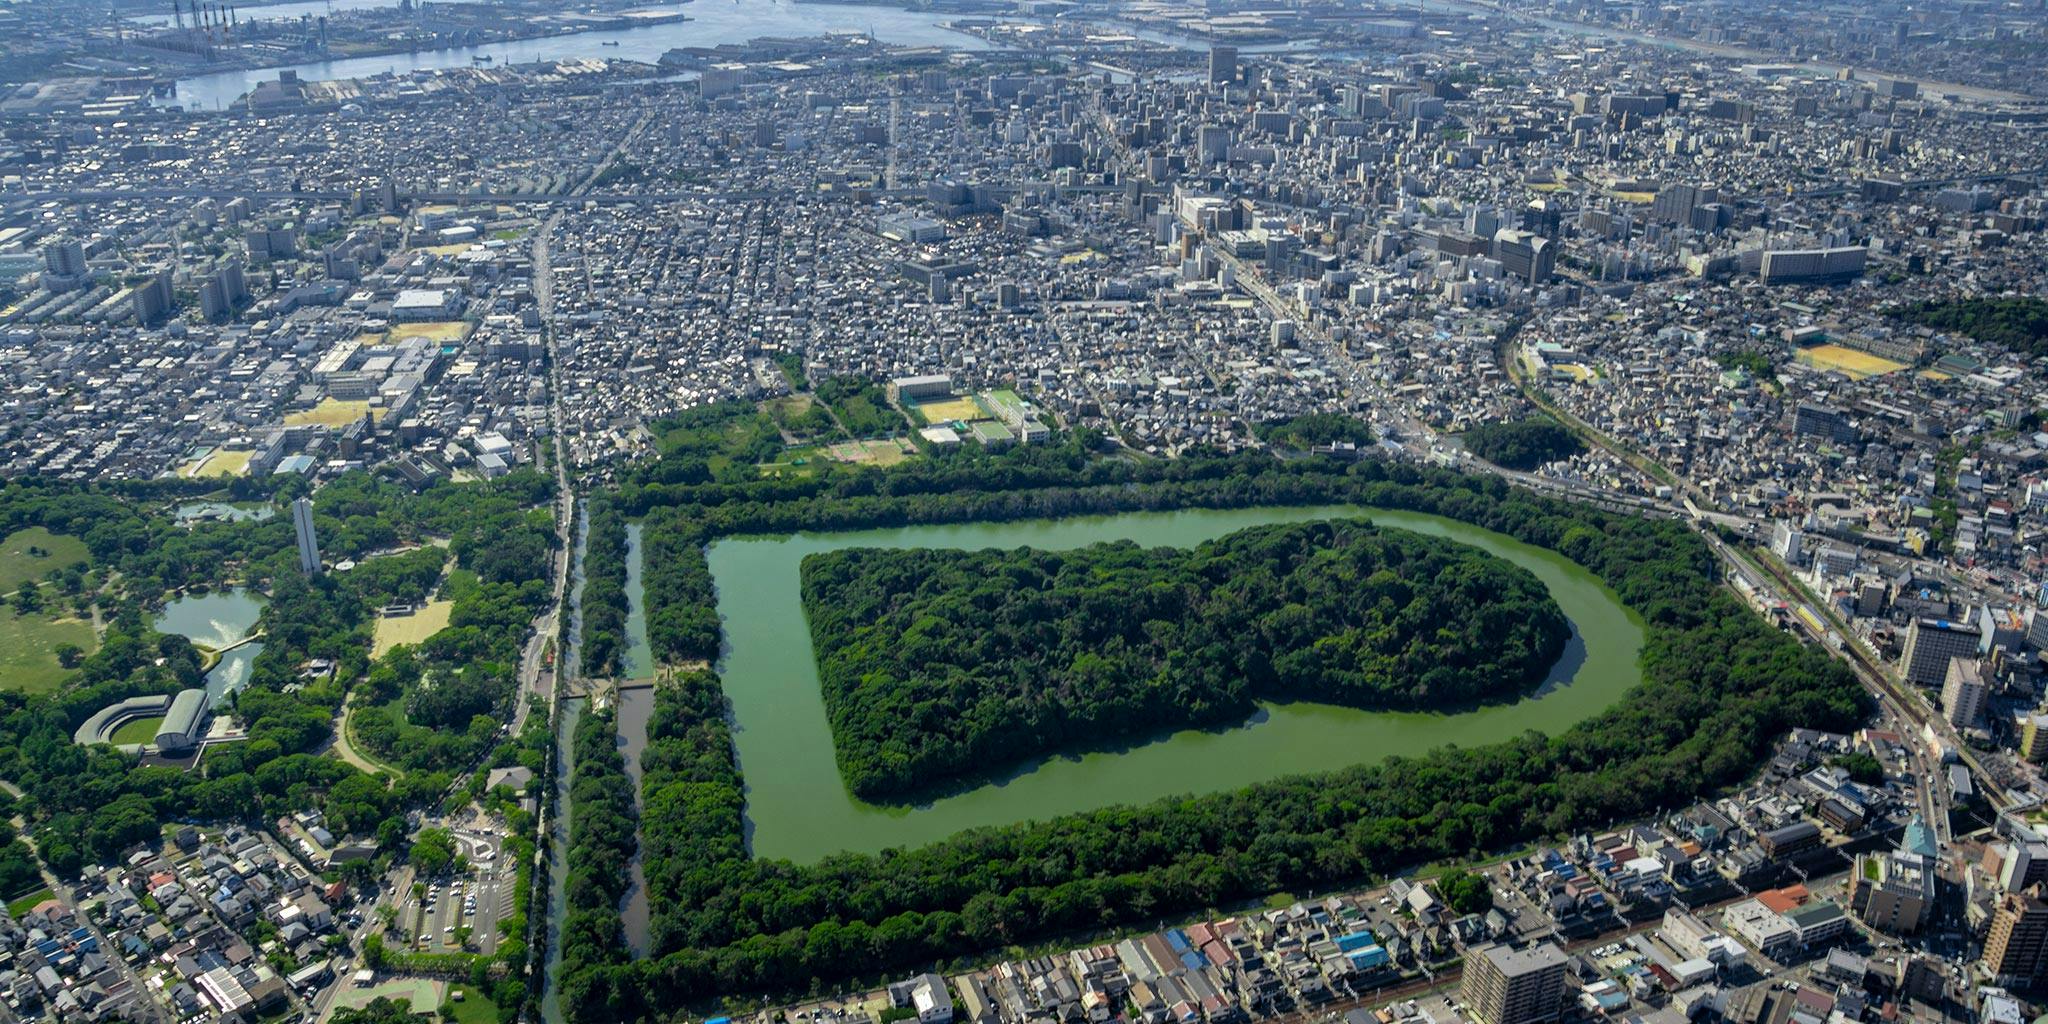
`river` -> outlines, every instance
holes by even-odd
[[[1482,745],[1535,729],[1554,734],[1610,706],[1640,681],[1641,621],[1586,570],[1553,552],[1438,516],[1340,507],[1206,510],[719,540],[707,552],[729,649],[722,664],[724,687],[734,707],[736,749],[746,781],[749,837],[756,856],[811,862],[838,851],[870,852],[934,842],[968,827],[996,825],[1178,795],[1221,791],[1297,773],[1331,770],[1396,755],[1417,755],[1446,744]],[[1249,526],[1363,515],[1387,525],[1466,542],[1527,568],[1543,582],[1575,627],[1573,640],[1543,689],[1521,700],[1454,714],[1377,712],[1307,703],[1266,705],[1245,725],[1229,729],[1181,731],[1124,749],[1055,757],[987,786],[913,807],[872,805],[852,798],[839,775],[799,592],[798,565],[806,554],[856,547],[1011,548],[1069,549],[1103,541],[1132,540],[1149,545],[1190,546]]]
[[[263,610],[264,598],[241,587],[185,596],[167,603],[151,625],[158,631],[186,636],[196,644],[217,650],[235,643],[250,634]],[[205,689],[214,701],[245,686],[250,678],[254,660],[263,648],[260,642],[250,642],[226,652],[206,676]]]
[[[275,81],[282,70],[294,70],[307,81],[357,78],[418,70],[472,67],[472,57],[490,56],[495,66],[577,58],[619,58],[652,63],[671,48],[739,43],[766,36],[813,37],[829,33],[870,33],[884,43],[980,50],[991,48],[987,41],[942,27],[956,15],[912,12],[885,6],[787,3],[776,0],[704,0],[678,7],[653,6],[646,10],[685,12],[690,20],[637,28],[593,31],[470,47],[313,62],[279,68],[226,71],[178,80],[174,101],[193,110],[221,110],[263,81]]]

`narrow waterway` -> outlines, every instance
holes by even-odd
[[[585,703],[581,698],[564,698],[555,700],[554,746],[555,780],[548,816],[548,911],[542,973],[541,1010],[544,1024],[564,1024],[557,985],[561,961],[560,931],[566,911],[567,853],[572,812],[571,795],[574,733]],[[588,505],[579,501],[565,610],[566,627],[560,639],[557,663],[556,691],[559,696],[573,680],[580,662],[585,557],[588,549]]]
[[[627,524],[625,589],[628,605],[625,646],[620,659],[620,678],[630,683],[645,683],[654,673],[647,633],[642,536],[642,524],[636,522]],[[622,686],[616,705],[616,722],[626,774],[632,785],[637,807],[644,810],[642,757],[648,744],[648,727],[654,703],[654,690],[648,686]],[[629,865],[629,883],[621,907],[622,924],[628,946],[636,957],[646,956],[649,946],[651,914],[641,854],[637,846]]]
[[[644,813],[645,801],[641,791],[643,769],[642,760],[647,745],[648,725],[654,702],[654,690],[648,687],[621,689],[616,706],[616,720],[625,772],[632,784],[637,807]],[[647,955],[650,937],[651,914],[641,850],[636,842],[634,854],[629,862],[629,882],[620,907],[623,930],[627,944],[636,958]]]
[[[551,820],[546,955],[544,959],[541,1010],[545,1024],[564,1024],[558,989],[558,979],[561,963],[561,926],[566,914],[566,859],[572,810],[570,797],[573,736],[585,703],[580,697],[558,702],[555,739],[558,762],[552,799],[554,810]]]
[[[1610,706],[1640,681],[1641,621],[1589,572],[1555,553],[1459,522],[1416,513],[1338,507],[1201,510],[720,540],[708,552],[729,649],[721,668],[737,726],[734,740],[747,785],[747,817],[755,855],[810,863],[840,850],[865,852],[928,843],[967,829],[1187,794],[1218,792],[1294,774],[1331,770],[1399,755],[1417,755],[1447,744],[1481,745],[1535,730],[1554,734]],[[798,565],[806,554],[856,547],[1011,548],[1069,549],[1103,541],[1130,540],[1149,545],[1190,546],[1249,526],[1353,516],[1471,544],[1532,571],[1574,625],[1574,638],[1543,689],[1521,700],[1453,713],[1378,712],[1310,703],[1268,704],[1238,728],[1176,731],[1119,749],[1078,752],[1027,765],[992,784],[916,806],[880,806],[853,798],[839,774],[799,591]]]
[[[654,674],[653,665],[647,630],[647,614],[644,590],[644,557],[642,547],[642,523],[632,522],[626,526],[626,567],[625,590],[628,604],[625,645],[620,657],[620,677],[627,679],[646,679]]]

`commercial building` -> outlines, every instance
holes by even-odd
[[[1237,51],[1234,46],[1221,45],[1211,46],[1208,61],[1209,82],[1213,84],[1229,83],[1236,78]]]
[[[1546,943],[1519,950],[1495,943],[1469,952],[1462,984],[1463,997],[1472,1016],[1482,1024],[1542,1024],[1559,1019],[1563,1011],[1567,960],[1557,946]]]
[[[1909,683],[1926,687],[1942,685],[1947,678],[1949,662],[1953,659],[1973,657],[1977,649],[1981,634],[1975,627],[1959,622],[1929,617],[1918,617],[1910,625],[1901,660],[1903,678]]]
[[[1494,235],[1494,254],[1506,274],[1530,284],[1541,284],[1553,277],[1556,258],[1556,247],[1550,240],[1530,232],[1503,228]]]
[[[1924,823],[1917,817],[1907,826],[1899,850],[1859,856],[1851,879],[1850,910],[1867,925],[1892,935],[1916,934],[1925,923],[1935,897],[1936,875],[1933,865],[1937,854],[1931,835]]]

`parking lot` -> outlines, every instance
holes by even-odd
[[[457,929],[468,928],[469,949],[491,954],[499,941],[497,922],[512,910],[516,883],[516,869],[500,857],[497,837],[458,831],[454,836],[470,859],[469,872],[448,878],[424,880],[425,892],[420,895],[406,894],[399,917],[417,935],[416,948],[429,952],[452,952],[463,948]]]

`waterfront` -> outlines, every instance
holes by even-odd
[[[709,559],[729,647],[721,669],[736,721],[735,740],[747,787],[747,819],[755,855],[809,862],[839,851],[870,852],[937,841],[958,831],[1183,794],[1221,791],[1279,777],[1422,753],[1445,744],[1480,745],[1532,730],[1555,733],[1611,705],[1640,680],[1641,622],[1588,572],[1560,555],[1467,525],[1431,515],[1341,507],[1204,510],[723,540],[711,545]],[[1124,749],[1056,757],[981,788],[913,807],[872,805],[852,798],[839,775],[799,592],[798,565],[806,554],[856,547],[1010,548],[1068,549],[1116,539],[1185,547],[1254,525],[1353,516],[1475,545],[1528,569],[1540,579],[1574,625],[1574,640],[1540,692],[1521,700],[1454,714],[1375,712],[1307,703],[1267,704],[1244,726],[1220,730],[1186,730]]]
[[[242,6],[235,8],[240,21],[287,20],[308,16],[321,17],[345,11],[378,9],[397,6],[397,0],[296,0],[290,2],[257,6]],[[167,13],[130,15],[126,20],[134,24],[152,26],[168,26],[174,23],[173,15]],[[189,11],[185,16],[186,23],[190,24],[194,17]]]
[[[831,33],[869,33],[884,43],[985,50],[991,45],[980,39],[942,26],[950,15],[911,12],[884,6],[828,4],[802,5],[765,0],[738,0],[732,3],[708,2],[647,10],[686,14],[690,20],[637,28],[593,31],[459,48],[305,63],[286,67],[228,71],[180,79],[172,101],[194,110],[221,110],[263,81],[276,81],[281,71],[291,70],[307,81],[359,78],[434,69],[468,68],[476,57],[490,56],[493,66],[579,58],[613,58],[653,63],[674,47],[736,44],[766,36],[811,37]]]

